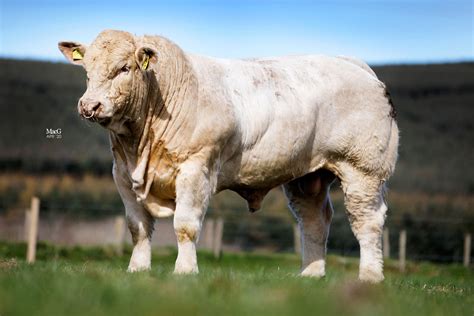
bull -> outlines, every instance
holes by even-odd
[[[288,200],[289,207],[298,223],[302,238],[302,275],[316,277],[325,276],[326,245],[333,211],[329,194],[330,185],[338,178],[344,193],[344,200],[351,228],[360,245],[359,280],[378,283],[384,279],[381,238],[387,207],[384,198],[385,183],[394,171],[398,148],[398,130],[393,107],[385,86],[366,63],[353,58],[316,55],[238,60],[211,58],[186,53],[169,39],[157,36],[135,36],[127,32],[107,30],[100,33],[89,47],[75,42],[59,42],[59,49],[71,63],[83,66],[87,74],[87,89],[78,102],[78,112],[85,118],[99,124],[108,130],[114,160],[113,177],[124,204],[134,247],[128,268],[130,272],[151,269],[151,240],[154,218],[171,214],[179,248],[174,272],[178,274],[198,273],[196,245],[211,195],[227,189],[235,191],[247,200],[249,211],[260,209],[261,202],[270,189],[282,186]]]

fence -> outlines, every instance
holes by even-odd
[[[0,217],[0,239],[14,241],[27,241],[27,261],[32,263],[35,259],[35,252],[37,239],[59,245],[114,245],[120,254],[124,244],[131,244],[131,238],[126,227],[125,218],[121,216],[111,216],[98,220],[76,219],[72,220],[68,217],[56,215],[40,216],[40,202],[38,198],[32,198],[31,207],[26,211],[24,220],[8,220]],[[280,218],[266,216],[248,217],[240,216],[210,217],[204,220],[198,248],[211,250],[217,258],[222,251],[262,250],[269,251],[291,251],[300,252],[301,244],[298,226]],[[410,231],[403,228],[394,231],[385,227],[383,234],[383,254],[385,258],[391,258],[392,250],[398,248],[399,267],[402,272],[406,269],[407,251],[410,247]],[[152,241],[153,247],[166,247],[177,245],[171,218],[157,220]],[[467,267],[471,265],[471,232],[466,232],[459,237],[463,239],[461,252],[463,265]],[[329,251],[345,255],[354,255],[354,240],[349,248],[333,249],[329,239]],[[348,224],[343,226],[345,219],[341,216],[335,216],[333,223],[337,230],[339,226],[348,229]],[[417,260],[421,257],[414,256],[407,259]],[[394,244],[394,238],[399,240]]]

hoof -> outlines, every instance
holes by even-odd
[[[359,273],[359,280],[363,282],[370,283],[374,284],[382,282],[384,280],[384,276],[383,273],[375,271],[367,270],[361,270]]]
[[[181,265],[176,265],[174,270],[173,274],[178,275],[189,275],[198,274],[199,272],[198,268],[197,266],[185,265],[187,266]]]
[[[322,278],[325,276],[325,266],[324,262],[318,261],[316,261],[309,264],[306,268],[305,267],[301,273],[301,276],[307,277]]]
[[[149,266],[143,266],[129,265],[127,272],[131,273],[144,271],[148,271],[152,268]]]

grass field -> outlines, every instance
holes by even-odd
[[[163,249],[153,254],[153,271],[134,274],[125,273],[130,249],[121,256],[115,255],[111,249],[69,249],[40,245],[38,252],[39,259],[35,265],[27,265],[23,259],[25,245],[0,244],[0,315],[204,315],[438,315],[474,315],[474,272],[459,266],[445,266],[422,263],[409,263],[407,274],[398,274],[394,261],[386,263],[386,281],[380,285],[369,285],[356,282],[358,259],[329,256],[326,279],[318,280],[298,277],[299,258],[292,254],[265,255],[247,254],[225,254],[218,260],[205,252],[199,252],[200,275],[187,277],[171,275],[176,251]]]

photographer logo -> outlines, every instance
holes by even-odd
[[[62,132],[61,128],[54,129],[52,128],[46,128],[46,138],[51,139],[61,139],[62,137]]]

